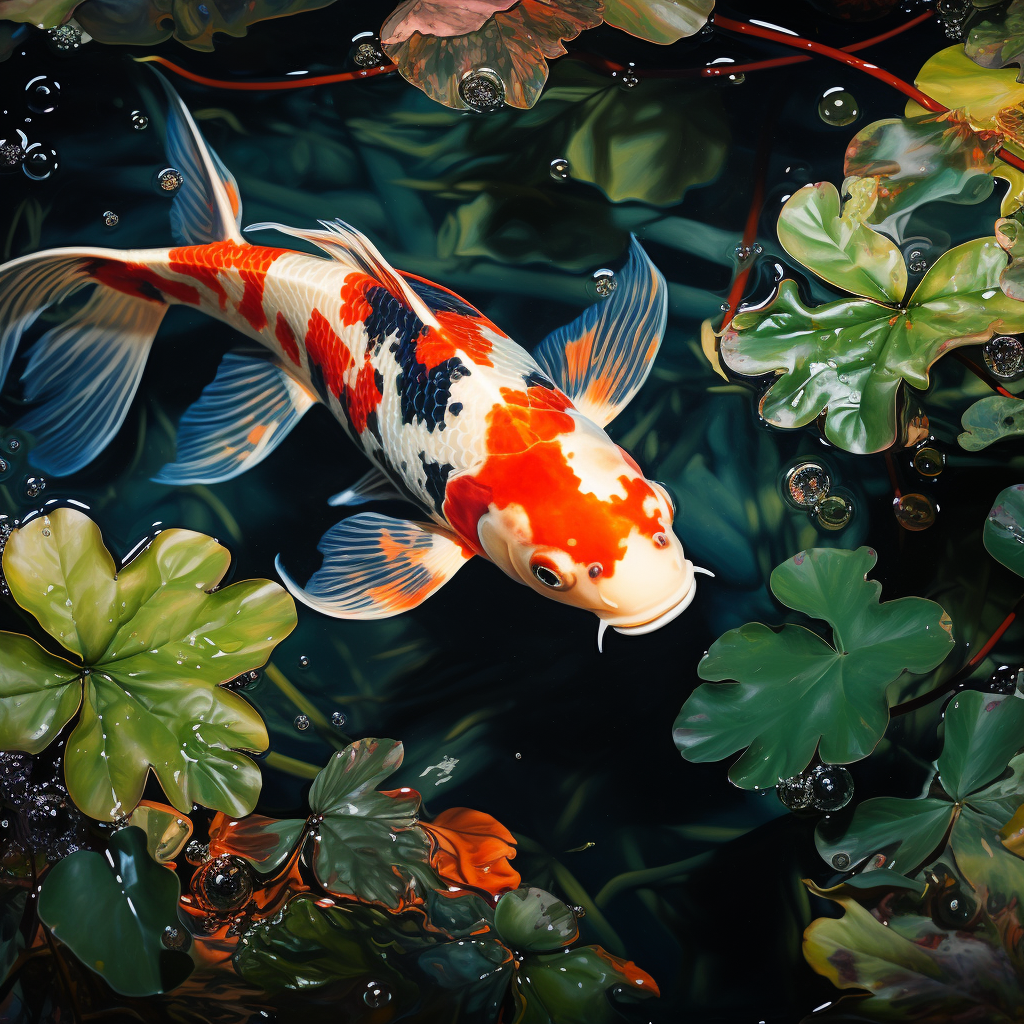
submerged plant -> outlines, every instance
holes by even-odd
[[[68,791],[77,805],[94,819],[113,820],[128,814],[139,801],[151,769],[176,809],[187,813],[195,803],[241,815],[253,809],[260,789],[260,771],[251,759],[233,748],[260,751],[267,747],[267,732],[259,715],[243,698],[219,685],[263,664],[272,650],[296,625],[293,599],[275,582],[253,580],[217,589],[230,564],[230,553],[211,538],[185,530],[164,530],[119,570],[93,521],[74,508],[58,508],[29,520],[10,535],[3,552],[3,574],[12,596],[64,650],[65,657],[56,656],[25,635],[0,632],[0,748],[40,752],[77,715],[63,758]]]

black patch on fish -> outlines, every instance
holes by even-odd
[[[452,416],[456,416],[460,414],[463,409],[463,403],[459,402],[451,404],[448,409]]]
[[[454,467],[449,464],[442,464],[428,459],[425,453],[420,452],[419,457],[422,463],[426,478],[425,487],[433,502],[436,512],[441,516],[445,493],[447,480]]]
[[[368,335],[367,350],[370,357],[376,357],[388,336],[397,336],[399,343],[411,343],[415,349],[415,342],[425,331],[425,326],[415,313],[381,286],[376,286],[366,290],[364,297],[372,311],[363,323]]]
[[[452,312],[476,319],[482,318],[482,314],[463,299],[439,287],[423,281],[410,278],[406,278],[407,282],[413,290],[433,312]]]
[[[311,358],[308,359],[310,380],[313,388],[323,404],[330,408],[330,400],[331,394],[326,384],[322,366]]]
[[[380,430],[377,411],[373,410],[367,414],[366,421],[366,428],[382,447],[383,446],[382,435]]]
[[[528,387],[533,386],[539,386],[548,390],[555,390],[555,386],[553,382],[549,380],[546,376],[537,371],[531,371],[530,373],[523,376],[524,381]]]

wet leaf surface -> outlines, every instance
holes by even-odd
[[[964,412],[962,418],[963,433],[958,436],[958,444],[967,451],[979,451],[1000,440],[1024,435],[1024,402],[1019,398],[993,395],[977,401]]]

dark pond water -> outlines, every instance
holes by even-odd
[[[800,934],[813,918],[835,912],[800,884],[835,877],[813,849],[815,818],[790,815],[773,794],[745,792],[729,784],[724,764],[685,763],[672,743],[671,722],[696,684],[699,657],[724,630],[752,620],[785,621],[765,586],[772,568],[804,547],[872,545],[886,599],[912,594],[940,599],[956,620],[994,627],[1015,598],[1012,574],[990,561],[980,580],[981,526],[995,492],[1020,478],[1020,457],[967,457],[955,445],[961,411],[987,390],[952,359],[939,364],[926,403],[937,448],[948,456],[941,476],[926,478],[898,451],[892,463],[903,490],[927,494],[939,510],[932,529],[907,533],[892,516],[892,482],[883,456],[853,456],[824,443],[816,428],[779,432],[758,419],[758,388],[717,377],[700,351],[700,321],[719,316],[738,265],[736,251],[760,175],[765,195],[747,294],[753,302],[769,296],[780,264],[818,302],[831,294],[784,255],[773,230],[783,199],[808,181],[841,181],[844,148],[860,126],[902,113],[903,98],[882,83],[826,60],[748,73],[741,83],[665,79],[640,83],[667,134],[644,173],[673,182],[717,146],[721,169],[675,203],[611,202],[589,183],[554,180],[549,163],[562,155],[558,125],[536,128],[514,111],[491,114],[484,129],[455,133],[427,99],[395,76],[289,92],[224,92],[175,79],[175,85],[240,185],[247,223],[341,217],[369,233],[393,264],[455,288],[527,348],[592,302],[592,272],[620,266],[631,229],[671,283],[669,328],[653,376],[610,431],[654,478],[667,482],[680,500],[676,529],[691,558],[715,571],[686,615],[648,637],[609,635],[599,656],[591,616],[544,601],[478,559],[417,610],[380,623],[338,622],[301,607],[297,628],[271,660],[300,696],[297,702],[265,673],[243,691],[269,725],[272,758],[264,763],[260,814],[302,816],[310,776],[345,739],[381,735],[403,740],[407,757],[393,783],[421,789],[426,817],[456,805],[486,809],[522,840],[515,865],[526,880],[591,909],[581,923],[582,938],[635,961],[658,981],[663,996],[640,1007],[639,1021],[791,1022],[838,996],[802,959]],[[28,496],[27,437],[0,485],[0,509],[13,519],[51,498],[86,503],[112,551],[124,554],[155,529],[179,526],[215,535],[234,555],[230,578],[272,577],[278,552],[299,579],[318,567],[317,540],[341,516],[326,500],[364,472],[363,460],[325,410],[315,409],[274,454],[252,471],[222,485],[174,489],[149,480],[174,455],[174,425],[237,340],[223,325],[176,307],[165,320],[127,420],[114,443],[88,468]],[[154,182],[164,163],[152,76],[122,49],[94,44],[60,55],[32,31],[0,67],[4,134],[17,129],[57,154],[45,181],[14,174],[0,178],[0,245],[4,259],[52,246],[152,247],[172,244],[166,200]],[[355,34],[380,25],[389,3],[346,4],[254,26],[244,39],[219,38],[214,55],[192,53],[171,41],[152,51],[215,78],[269,77],[343,67]],[[131,1010],[145,1019],[243,1020],[262,1007],[282,1020],[325,1019],[334,1012],[318,993],[236,998],[217,979]],[[874,759],[851,766],[858,796],[918,794],[937,749],[933,721],[910,714],[894,726]],[[741,63],[783,53],[771,44],[719,35],[662,49],[602,28],[582,36],[576,48],[647,68],[692,68],[726,56]],[[781,500],[782,473],[802,456],[823,461],[855,509],[846,529],[831,533]],[[770,17],[836,47],[887,30],[925,9],[896,10],[880,20],[852,25],[803,3]],[[981,207],[922,206],[908,234],[963,242],[998,215],[995,197]],[[947,41],[935,20],[869,51],[872,59],[907,81]],[[846,127],[823,122],[818,101],[838,86],[855,96],[861,117]],[[24,87],[38,74],[59,82],[59,100],[48,114],[27,110]],[[328,719],[341,711],[345,725],[296,729],[307,703]],[[61,996],[18,1019],[72,1020]],[[0,424],[20,415],[16,386],[0,402]],[[490,221],[468,206],[480,189],[494,200]],[[763,4],[736,4],[725,13],[738,18],[764,16]],[[1013,631],[998,652],[1004,663],[1022,652]],[[0,625],[24,630],[24,620],[4,603]],[[457,758],[449,782],[428,768]],[[145,131],[132,126],[137,109],[152,119]]]

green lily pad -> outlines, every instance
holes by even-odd
[[[148,854],[146,833],[134,826],[115,832],[109,840],[107,857],[97,852],[81,850],[56,863],[46,876],[38,902],[39,917],[85,966],[100,974],[114,990],[125,996],[138,997],[161,993],[177,987],[192,972],[193,962],[187,953],[165,949],[162,939],[166,927],[180,928],[176,912],[181,889],[176,874],[155,862]]]
[[[830,442],[854,454],[885,450],[896,441],[896,402],[902,381],[924,390],[929,385],[929,369],[938,358],[957,347],[984,342],[996,333],[1024,331],[1024,304],[1008,298],[1000,289],[999,277],[1007,259],[993,236],[968,242],[948,251],[935,262],[914,291],[905,308],[888,306],[866,299],[844,299],[814,308],[802,304],[794,281],[783,281],[775,298],[765,307],[737,315],[721,341],[722,359],[736,372],[754,376],[775,371],[777,379],[760,401],[760,413],[773,425],[792,429],[810,424],[827,408],[824,432]]]
[[[605,23],[648,41],[661,44],[671,44],[682,38],[692,36],[703,28],[714,8],[714,0],[604,0],[604,19]]]
[[[1024,484],[1018,484],[1004,489],[997,495],[983,528],[983,540],[985,548],[991,556],[1020,576],[1024,576]]]
[[[24,23],[45,29],[54,28],[63,23],[74,11],[80,0],[6,0],[0,9],[4,20],[19,23]]]
[[[575,941],[579,934],[575,915],[568,906],[551,894],[539,888],[525,887],[504,894],[499,900],[494,910],[494,926],[502,940],[513,949],[519,951],[542,952],[564,947]]]
[[[975,402],[963,413],[962,424],[964,431],[957,439],[960,446],[969,451],[978,451],[997,441],[1024,435],[1024,402],[1019,398],[994,395]]]
[[[854,294],[884,302],[898,303],[904,298],[908,279],[907,268],[902,254],[893,241],[863,223],[873,204],[873,183],[864,180],[851,183],[851,195],[840,212],[840,196],[835,186],[827,182],[804,186],[792,195],[781,211],[777,226],[779,241],[790,255],[831,285]]]
[[[845,175],[873,179],[875,183],[875,203],[863,219],[896,236],[901,234],[912,212],[925,203],[940,200],[967,205],[980,203],[990,195],[994,186],[993,174],[999,161],[995,155],[1003,140],[1001,132],[993,130],[976,130],[956,110],[874,122],[859,132],[848,146],[845,157]]]
[[[516,972],[513,988],[515,1007],[514,1024],[614,1024],[623,1019],[608,997],[609,990],[615,988],[617,999],[636,1000],[660,995],[652,978],[634,964],[611,955],[598,946],[585,946],[554,953],[528,955]]]
[[[1001,4],[986,10],[971,21],[964,43],[964,54],[975,63],[984,68],[1003,68],[1016,63],[1019,67],[1017,81],[1024,81],[1024,4],[1019,0],[1012,0],[1008,5]]]
[[[840,989],[866,990],[856,1002],[855,1019],[893,1021],[942,1021],[951,1024],[972,1024],[979,1021],[994,1024],[1010,1024],[1021,1019],[1024,1009],[1021,985],[1008,950],[1004,949],[994,926],[974,931],[940,928],[929,915],[913,914],[887,914],[882,921],[851,898],[831,897],[846,911],[841,918],[819,918],[805,931],[803,951],[809,965]]]
[[[865,579],[877,561],[874,550],[864,547],[851,551],[817,548],[798,554],[772,571],[771,590],[785,606],[828,622],[834,635],[831,645],[805,627],[787,624],[777,631],[759,623],[749,623],[718,638],[698,667],[698,674],[706,680],[736,680],[718,685],[701,684],[684,704],[672,730],[675,743],[686,759],[700,762],[718,760],[738,750],[748,748],[730,770],[730,779],[740,788],[769,788],[807,768],[816,750],[825,763],[850,763],[868,755],[882,737],[888,721],[887,687],[905,671],[926,672],[938,666],[952,648],[951,623],[939,604],[911,596],[879,604],[881,584]]]
[[[3,553],[3,572],[14,599],[37,618],[43,628],[82,660],[78,666],[51,656],[27,638],[0,634],[0,661],[9,671],[0,687],[0,735],[6,748],[38,751],[82,708],[67,745],[65,768],[68,791],[77,805],[93,818],[112,820],[132,810],[141,798],[148,772],[153,770],[174,807],[186,814],[194,802],[238,815],[251,811],[260,788],[260,772],[251,759],[233,749],[264,750],[268,733],[256,711],[240,696],[218,685],[264,663],[273,647],[291,632],[296,622],[293,600],[277,583],[248,580],[215,590],[230,565],[230,553],[211,538],[184,530],[166,530],[118,572],[92,521],[74,508],[62,508],[35,518],[12,533]]]
[[[1002,271],[1000,277],[1000,285],[1005,294],[1019,301],[1024,300],[1024,227],[1019,219],[1020,211],[1013,217],[1004,217],[995,222],[995,238],[1010,258],[1010,262]]]
[[[309,825],[305,819],[289,819],[279,820],[255,814],[250,814],[241,819],[225,818],[210,829],[210,853],[215,856],[225,853],[242,857],[251,863],[258,871],[269,874],[277,870],[294,850]]]
[[[945,837],[965,875],[974,883],[974,873],[963,858],[974,856],[987,844],[990,852],[999,847],[999,856],[1011,858],[1003,868],[1014,872],[1011,861],[1018,862],[1024,883],[1024,861],[1003,850],[995,835],[1024,800],[1024,786],[1019,773],[1024,761],[1013,757],[1024,744],[1024,701],[1014,696],[1004,697],[968,690],[957,696],[946,710],[944,748],[937,763],[938,780],[947,795],[910,799],[884,797],[870,799],[859,805],[841,835],[827,835],[829,823],[818,825],[815,840],[818,851],[833,866],[855,867],[873,855],[883,862],[873,866],[910,874],[943,850]],[[1009,763],[1014,770],[1008,779],[1000,779]]]

